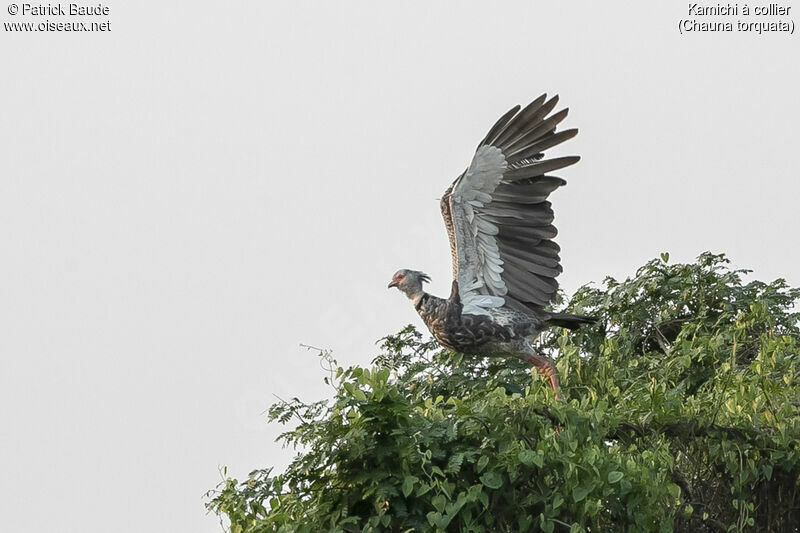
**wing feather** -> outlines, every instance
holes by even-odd
[[[555,146],[577,135],[578,129],[571,129],[545,136],[529,144],[520,147],[511,154],[512,158],[521,160],[530,158],[534,158],[545,150]]]
[[[491,144],[491,140],[495,138],[497,134],[503,130],[510,120],[519,110],[521,106],[516,105],[505,114],[495,123],[479,146],[479,147],[484,145]]]
[[[534,312],[547,305],[556,293],[558,286],[556,278],[561,272],[559,248],[552,240],[558,232],[553,224],[554,214],[548,198],[553,191],[566,183],[563,179],[545,174],[576,164],[580,157],[572,156],[544,159],[543,152],[576,136],[577,128],[556,132],[556,126],[567,117],[567,108],[549,116],[558,102],[558,96],[549,99],[544,94],[522,109],[517,105],[499,118],[481,142],[469,166],[444,193],[440,205],[450,239],[454,277],[458,282],[463,314],[489,314],[492,308],[507,306],[521,311]]]
[[[507,171],[504,175],[504,179],[511,181],[539,176],[541,176],[548,172],[569,166],[579,161],[579,156],[568,156],[538,161],[526,165],[515,167]]]
[[[500,145],[510,145],[509,140],[513,140],[518,137],[524,130],[525,124],[530,120],[534,119],[542,109],[546,99],[546,94],[544,94],[534,100],[519,113],[513,122],[506,127],[496,139],[492,139],[491,144]],[[544,111],[545,115],[548,112]]]

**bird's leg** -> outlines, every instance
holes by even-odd
[[[554,392],[557,399],[561,399],[560,389],[556,371],[555,364],[549,359],[534,352],[527,360],[527,362],[534,366],[547,381]]]

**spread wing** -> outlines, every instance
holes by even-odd
[[[446,191],[441,200],[440,205],[450,239],[454,278],[459,284],[458,292],[465,314],[488,314],[488,309],[505,305],[529,313],[546,306],[557,292],[556,278],[561,271],[558,245],[552,240],[558,232],[552,224],[554,215],[547,196],[566,181],[546,174],[578,162],[579,156],[544,159],[543,151],[576,136],[577,128],[556,133],[556,127],[567,115],[567,108],[548,117],[558,101],[557,95],[549,100],[543,95],[521,110],[517,105],[499,119],[480,144],[468,168]]]

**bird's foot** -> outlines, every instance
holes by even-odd
[[[554,393],[556,399],[562,399],[562,397],[556,372],[555,364],[549,359],[543,356],[535,354],[526,359],[528,363],[537,368],[540,373],[547,381]]]

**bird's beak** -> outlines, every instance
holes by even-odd
[[[389,283],[387,288],[391,289],[389,288],[397,287],[398,282],[395,280],[393,280],[393,281]]]

